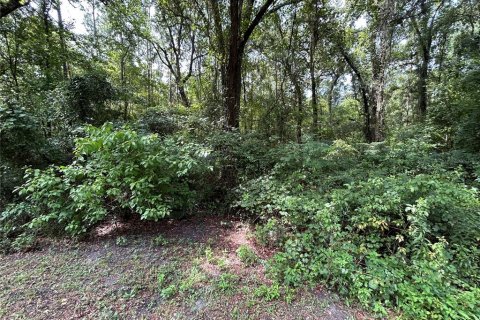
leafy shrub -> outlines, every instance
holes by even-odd
[[[96,73],[92,73],[79,76],[77,76],[71,79],[67,89],[68,104],[71,109],[78,117],[81,122],[99,125],[107,121],[120,116],[120,113],[108,108],[106,103],[110,100],[114,99],[117,93],[111,84],[104,75]]]
[[[434,146],[425,139],[406,137],[384,144],[359,145],[353,149],[340,143],[331,147],[315,144],[292,147],[300,152],[296,154],[290,152],[280,157],[273,170],[266,175],[244,183],[238,188],[239,200],[234,204],[265,223],[258,227],[260,238],[277,223],[281,223],[285,231],[282,248],[269,262],[268,271],[271,277],[289,286],[298,286],[306,282],[321,282],[336,289],[345,296],[354,297],[377,313],[385,315],[387,308],[397,308],[406,319],[477,319],[480,308],[478,284],[479,274],[480,202],[475,184],[476,177],[474,161],[461,160],[452,154],[437,154]]]
[[[123,247],[128,245],[128,239],[124,236],[120,236],[118,237],[117,237],[115,242],[117,246],[121,246]]]
[[[217,287],[222,291],[227,292],[231,292],[234,288],[238,280],[238,276],[234,274],[228,273],[222,273],[219,278],[217,283]]]
[[[193,266],[190,270],[187,277],[180,282],[179,288],[179,292],[185,292],[192,291],[194,287],[200,283],[205,280],[205,275],[197,266]]]
[[[162,111],[158,111],[150,109],[145,112],[141,117],[138,122],[139,128],[147,132],[151,133],[155,133],[162,136],[170,135],[180,130],[179,122],[178,116],[169,112]]]
[[[177,289],[175,285],[172,284],[162,289],[161,288],[160,296],[164,299],[169,299],[173,297],[177,293]]]
[[[254,293],[255,297],[262,298],[266,301],[271,301],[277,299],[279,299],[281,295],[280,289],[280,285],[277,283],[275,283],[269,286],[263,284],[257,288],[256,288]]]
[[[40,126],[37,120],[25,108],[20,106],[16,100],[4,105],[0,99],[0,199],[0,210],[5,209],[6,205],[14,199],[13,191],[15,187],[22,183],[23,170],[20,168],[27,164],[42,165],[42,154],[46,141],[41,132]]]
[[[76,140],[75,160],[69,166],[52,166],[45,170],[27,170],[25,184],[19,189],[19,193],[33,209],[34,218],[29,226],[42,227],[53,222],[64,226],[67,232],[74,235],[84,233],[92,226],[105,219],[108,213],[128,210],[139,214],[142,219],[157,220],[170,214],[174,210],[184,210],[190,208],[194,203],[196,191],[192,187],[191,179],[208,169],[205,160],[208,150],[199,145],[172,138],[161,140],[155,135],[143,136],[127,128],[115,130],[112,124],[105,124],[101,128],[89,127],[85,129],[87,136]]]
[[[284,239],[286,235],[286,230],[284,225],[282,224],[280,219],[276,218],[269,218],[267,222],[264,224],[257,225],[255,231],[255,238],[261,245],[265,246],[276,247],[283,243]]]
[[[0,253],[6,254],[11,252],[28,250],[35,247],[35,233],[26,226],[31,221],[31,216],[29,213],[32,209],[28,204],[22,203],[17,205],[10,204],[0,215]]]
[[[240,245],[238,249],[236,251],[237,255],[242,262],[247,265],[253,265],[258,261],[258,257],[252,249],[246,245]]]
[[[214,263],[215,261],[215,256],[213,251],[211,247],[209,245],[205,250],[204,252],[206,260],[209,263]]]
[[[152,242],[153,245],[158,247],[167,245],[168,244],[168,240],[162,235],[159,235],[153,239]]]
[[[247,135],[243,135],[237,132],[218,132],[208,137],[208,143],[214,151],[213,155],[217,164],[217,168],[231,167],[236,170],[240,178],[249,178],[257,176],[261,173],[267,172],[275,164],[275,155],[270,153],[271,149],[271,144],[268,140],[253,134]]]

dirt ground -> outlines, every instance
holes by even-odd
[[[323,319],[327,320],[368,319],[367,315],[358,308],[348,307],[334,294],[318,288],[287,291],[273,287],[265,274],[265,262],[274,253],[254,244],[248,224],[208,215],[180,220],[168,220],[157,223],[135,221],[127,223],[110,222],[98,227],[87,240],[77,242],[64,240],[59,240],[42,243],[40,250],[31,252],[0,256],[0,318],[5,319]],[[258,256],[258,260],[250,266],[240,260],[236,251],[240,246],[247,246]]]

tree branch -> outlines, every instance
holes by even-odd
[[[268,9],[276,0],[266,0],[266,2],[265,2],[257,13],[253,20],[248,27],[245,32],[240,43],[240,47],[246,46],[245,45],[252,33],[256,27],[260,22],[266,13]]]
[[[6,16],[16,10],[20,8],[29,4],[31,0],[9,0],[3,1],[4,0],[0,1],[0,19]]]

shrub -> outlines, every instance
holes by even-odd
[[[9,205],[0,215],[0,253],[6,254],[11,252],[28,250],[34,248],[36,244],[35,236],[36,236],[35,232],[29,229],[27,225],[31,219],[31,215],[29,213],[32,209],[28,204],[22,203],[17,205]]]
[[[106,217],[108,213],[127,211],[138,213],[142,219],[157,220],[169,215],[175,210],[185,210],[193,206],[196,192],[192,187],[191,179],[208,169],[205,158],[209,151],[198,144],[187,143],[173,137],[162,140],[155,135],[143,136],[128,128],[114,129],[112,124],[105,124],[101,128],[89,127],[85,129],[86,137],[76,140],[75,160],[69,166],[52,166],[45,170],[27,170],[25,184],[18,189],[19,193],[32,208],[34,217],[29,226],[39,228],[54,222],[63,226],[67,232],[74,235],[83,233]]]
[[[120,236],[118,237],[117,237],[115,242],[117,246],[119,246],[124,247],[128,245],[128,239],[124,236]]]
[[[237,255],[241,261],[245,264],[250,266],[255,264],[258,260],[258,257],[253,250],[249,247],[245,245],[240,245],[238,249],[236,251]]]
[[[234,288],[238,280],[238,276],[234,274],[228,273],[222,273],[219,278],[217,284],[218,289],[225,292],[231,292]]]
[[[158,247],[167,245],[168,244],[168,240],[162,235],[158,235],[158,236],[151,240],[153,245]]]
[[[300,151],[297,155],[290,152],[281,157],[271,172],[241,185],[238,189],[239,199],[235,204],[263,223],[257,230],[258,238],[267,242],[267,230],[274,229],[276,224],[281,224],[285,231],[280,251],[268,263],[268,273],[275,280],[294,287],[306,283],[323,283],[338,290],[340,294],[358,299],[363,305],[384,316],[389,308],[396,308],[406,319],[478,319],[479,276],[480,202],[476,187],[476,165],[468,157],[436,153],[434,147],[425,140],[408,137],[387,143],[356,146],[355,151],[342,143],[328,147],[316,144],[293,147]]]
[[[277,299],[279,299],[281,295],[280,289],[280,285],[277,283],[275,283],[269,286],[263,284],[257,288],[256,288],[254,293],[255,297],[262,298],[266,301],[271,301]]]
[[[264,224],[257,225],[255,231],[255,238],[261,245],[265,246],[276,247],[282,244],[286,235],[286,229],[279,218],[269,218],[267,222]]]
[[[164,299],[169,299],[173,297],[177,293],[177,289],[175,285],[172,284],[162,289],[161,288],[160,296]]]

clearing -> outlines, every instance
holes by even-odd
[[[181,220],[166,220],[158,223],[134,221],[126,223],[110,222],[97,228],[88,240],[77,242],[59,240],[42,243],[40,251],[20,253],[0,257],[0,317],[7,319],[246,319],[322,319],[330,320],[367,319],[369,315],[357,308],[348,307],[335,295],[320,288],[304,289],[277,297],[279,291],[269,286],[269,282],[264,273],[266,259],[273,253],[255,245],[250,235],[249,225],[240,221],[223,220],[218,217],[201,215]],[[250,247],[260,258],[255,264],[248,266],[239,259],[236,251],[241,245]]]

